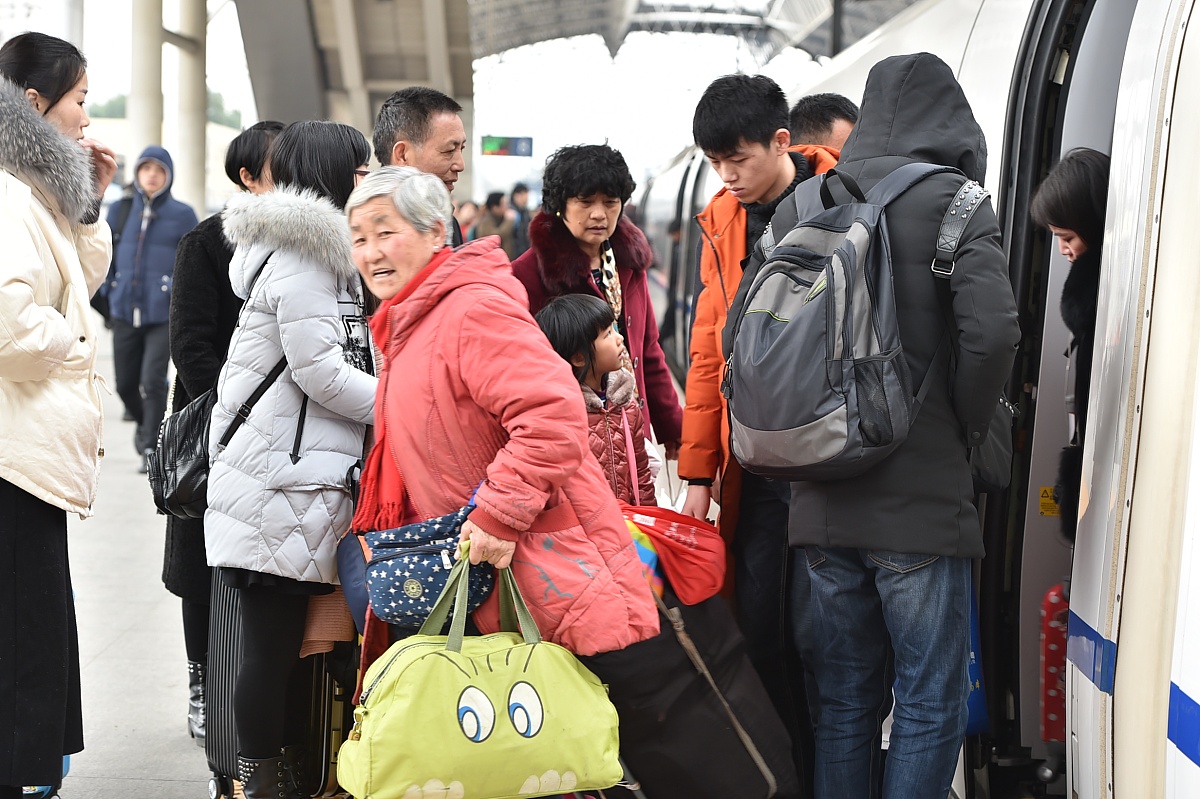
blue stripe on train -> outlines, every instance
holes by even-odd
[[[1171,683],[1170,690],[1168,728],[1168,738],[1179,750],[1184,755],[1195,764],[1200,765],[1200,705],[1175,684]]]
[[[1115,643],[1106,639],[1071,610],[1068,620],[1067,658],[1092,682],[1102,691],[1111,695],[1114,689],[1115,666],[1117,647]]]

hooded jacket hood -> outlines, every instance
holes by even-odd
[[[95,200],[95,184],[90,159],[85,151],[56,128],[33,108],[20,87],[6,79],[0,77],[0,166],[19,176],[25,182],[32,183],[56,201],[60,212],[72,222],[78,222],[90,211]]]
[[[238,250],[231,267],[231,284],[240,297],[248,296],[249,285],[257,270],[272,251],[294,252],[301,260],[319,263],[343,278],[358,278],[352,261],[349,228],[344,215],[331,201],[311,190],[285,186],[261,195],[242,193],[231,198],[222,214],[223,227],[226,237]]]
[[[384,346],[388,348],[403,344],[416,324],[430,312],[441,300],[454,291],[469,286],[490,286],[510,295],[518,284],[512,276],[511,267],[506,254],[494,236],[470,242],[457,249],[427,276],[413,294],[388,312],[389,334]],[[526,298],[520,297],[523,304]]]
[[[918,161],[955,167],[969,178],[983,183],[986,170],[986,146],[982,130],[976,121],[966,97],[949,66],[938,57],[927,52],[885,58],[872,68],[866,82],[859,120],[841,152],[840,163],[846,164],[884,156],[898,156]]]
[[[137,160],[134,168],[135,182],[135,189],[138,193],[145,194],[137,183],[136,177],[138,169],[147,162],[155,162],[163,166],[167,174],[167,180],[163,188],[153,196],[153,200],[170,195],[173,186],[174,176],[173,159],[165,148],[156,145],[152,145],[145,148]]]

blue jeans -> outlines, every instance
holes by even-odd
[[[816,799],[863,799],[879,796],[881,724],[896,703],[882,786],[883,799],[944,799],[948,795],[967,722],[970,593],[972,589],[971,563],[968,559],[872,550],[805,547],[812,587],[813,659],[822,706],[816,736]]]

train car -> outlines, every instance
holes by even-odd
[[[789,93],[836,91],[858,100],[870,66],[890,54],[919,51],[935,52],[956,70],[989,145],[987,182],[999,217],[1024,336],[1007,394],[1019,404],[1013,483],[1008,491],[980,498],[988,554],[977,571],[981,621],[981,656],[991,729],[966,743],[966,793],[993,796],[1064,795],[1081,799],[1200,796],[1200,589],[1190,591],[1192,575],[1200,579],[1200,459],[1200,317],[1200,227],[1189,218],[1200,206],[1200,108],[1186,100],[1200,83],[1200,33],[1189,31],[1195,0],[929,0],[917,4],[831,62],[819,83]],[[1052,495],[1059,452],[1070,436],[1063,404],[1068,337],[1057,307],[1069,264],[1027,214],[1033,190],[1061,155],[1080,145],[1111,154],[1112,164],[1077,538],[1073,548],[1062,536]],[[688,148],[648,185],[638,205],[665,270],[668,356],[680,376],[686,370],[698,231],[692,219],[721,184],[695,148]],[[1066,672],[1048,672],[1042,655],[1057,652],[1062,619],[1066,626]],[[681,223],[678,243],[666,234],[673,220]],[[1044,604],[1059,622],[1043,625]]]

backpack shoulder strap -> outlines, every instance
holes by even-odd
[[[989,195],[989,191],[973,180],[966,180],[946,211],[938,231],[936,256],[930,268],[935,278],[935,289],[949,336],[952,342],[951,361],[956,361],[958,352],[958,329],[953,313],[949,282],[956,265],[955,256],[963,234],[970,220]]]
[[[935,291],[944,320],[945,331],[918,393],[917,402],[923,401],[935,371],[939,371],[943,351],[950,345],[950,368],[953,373],[959,352],[958,329],[952,308],[949,281],[954,269],[956,251],[969,221],[988,195],[988,191],[975,181],[967,179],[960,188],[944,214],[937,236],[937,250],[931,269],[936,278]]]
[[[955,265],[954,259],[958,245],[970,219],[989,195],[988,190],[973,180],[967,180],[961,187],[945,213],[938,232],[936,256],[930,268],[937,277],[947,279],[952,275]]]
[[[116,220],[116,225],[111,231],[114,248],[119,241],[132,210],[133,198],[128,196],[123,196],[117,201]]]
[[[919,162],[912,162],[897,168],[881,180],[867,192],[868,202],[885,207],[917,183],[934,174],[945,173],[961,174],[958,170],[951,167]]]

